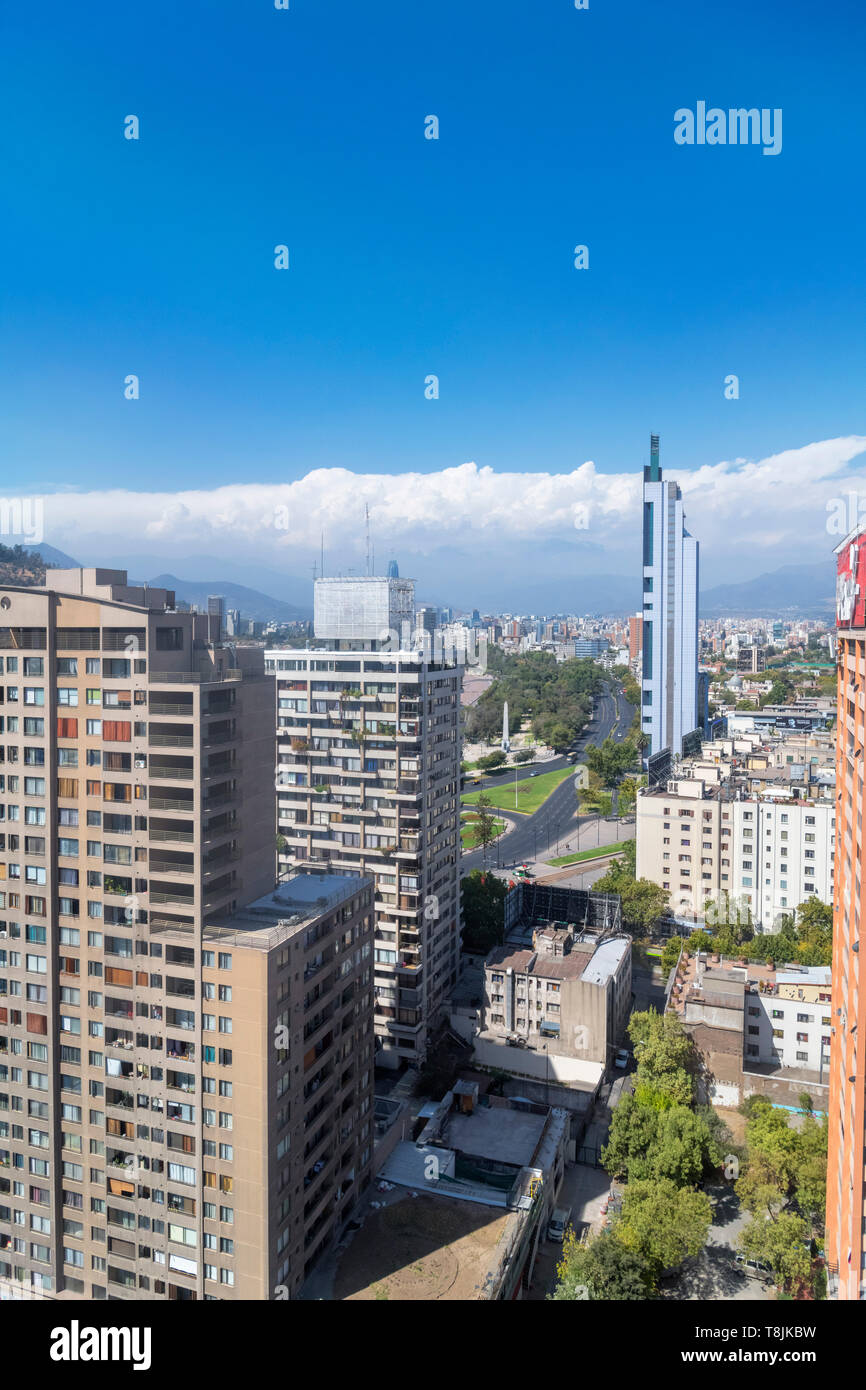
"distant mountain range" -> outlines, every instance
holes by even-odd
[[[222,596],[225,600],[226,609],[238,609],[244,617],[260,621],[276,620],[290,622],[306,619],[312,616],[311,608],[305,609],[267,595],[243,585],[216,580],[210,582],[190,581],[165,573],[147,580],[131,579],[132,584],[147,583],[150,587],[174,590],[176,598],[206,610],[208,596]]]
[[[220,579],[210,581],[186,580],[169,573],[162,573],[147,579],[130,577],[130,584],[147,584],[151,587],[172,589],[178,599],[206,610],[208,596],[223,596],[226,608],[238,609],[244,617],[264,622],[273,619],[290,622],[307,619],[312,616],[312,603],[305,607],[276,598],[245,585]],[[47,564],[64,568],[77,568],[81,562],[50,545],[43,544],[37,547],[29,547],[32,553],[39,553]],[[106,564],[106,568],[121,567]]]
[[[818,618],[832,615],[835,603],[835,577],[832,563],[823,562],[809,565],[787,565],[744,582],[719,585],[701,592],[700,609],[702,617],[743,616],[797,616]]]
[[[598,573],[575,574],[567,580],[560,574],[523,582],[502,575],[499,600],[493,598],[497,585],[495,574],[487,574],[483,593],[471,605],[486,611],[598,613],[611,616],[639,612],[643,601],[638,576]],[[703,617],[770,617],[775,616],[830,617],[835,604],[833,563],[787,565],[744,582],[720,584],[701,591],[700,610]],[[234,579],[184,579],[168,572],[129,581],[173,589],[179,599],[205,609],[209,595],[223,595],[227,608],[238,608],[245,617],[260,621],[274,620],[295,621],[312,617],[312,581],[277,571],[240,566],[212,557],[190,557],[190,567],[199,574],[217,566],[230,575],[256,578],[295,601],[277,597]],[[423,579],[417,595],[427,594],[430,602],[447,603],[446,584],[436,576]],[[45,543],[36,548],[48,564],[72,568],[81,562]],[[102,562],[108,567],[125,567],[131,574],[148,574],[147,556],[131,557],[125,566],[121,560]]]

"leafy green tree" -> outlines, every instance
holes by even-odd
[[[621,1215],[612,1228],[615,1238],[628,1249],[642,1257],[649,1267],[654,1283],[664,1270],[678,1268],[687,1257],[698,1254],[703,1247],[711,1224],[712,1204],[708,1194],[685,1187],[679,1188],[668,1178],[656,1180],[639,1180],[628,1184],[624,1192]]]
[[[481,757],[477,760],[477,766],[483,770],[492,770],[503,765],[507,760],[505,752],[499,749]]]
[[[651,1290],[651,1272],[647,1263],[640,1254],[629,1249],[607,1232],[603,1232],[584,1245],[579,1243],[571,1232],[566,1238],[562,1260],[558,1267],[559,1282],[550,1298],[555,1301],[571,1301],[582,1299],[593,1301],[644,1301]]]
[[[625,874],[632,880],[636,880],[636,840],[627,840],[622,842],[622,851],[619,863],[621,871]]]
[[[474,805],[475,817],[471,823],[477,846],[481,847],[484,852],[497,837],[498,831],[496,818],[494,814],[490,797],[482,792]]]
[[[535,751],[531,748],[523,748],[516,751],[513,756],[514,762],[518,764],[524,764],[534,760],[535,756]]]
[[[683,936],[675,935],[667,939],[662,949],[661,962],[662,970],[666,976],[677,964],[681,950],[684,944]]]
[[[647,1157],[653,1179],[670,1179],[679,1187],[697,1185],[706,1174],[719,1167],[723,1155],[706,1117],[682,1106],[676,1106],[659,1112],[657,1134]]]
[[[633,1013],[627,1029],[634,1045],[637,1062],[637,1083],[650,1085],[679,1104],[689,1105],[693,1102],[695,1078],[699,1069],[699,1060],[693,1040],[684,1030],[679,1015],[671,1013],[660,1014],[651,1010]]]
[[[753,1098],[746,1128],[747,1163],[735,1187],[741,1203],[759,1219],[775,1219],[784,1211],[794,1208],[816,1229],[821,1229],[824,1214],[827,1162],[828,1123],[826,1115],[806,1114],[797,1130],[791,1126],[786,1112],[774,1109],[764,1098]]]
[[[798,906],[796,931],[797,943],[796,959],[801,963],[807,965],[832,965],[832,939],[833,905],[823,902],[814,895]]]
[[[779,1284],[788,1291],[796,1291],[809,1287],[812,1277],[809,1228],[805,1219],[789,1211],[772,1218],[755,1216],[742,1232],[738,1243],[740,1249],[747,1257],[763,1261],[770,1266]]]
[[[462,934],[464,951],[486,955],[504,940],[504,905],[508,890],[506,884],[494,875],[475,870],[462,879],[462,901],[464,925]]]
[[[633,1094],[624,1093],[614,1108],[607,1142],[601,1153],[602,1162],[612,1177],[643,1177],[648,1175],[644,1167],[647,1151],[655,1137],[657,1125],[657,1113],[638,1102]]]
[[[799,1147],[794,1196],[797,1207],[816,1229],[822,1229],[825,1215],[827,1170],[828,1132],[828,1115],[807,1114],[799,1128]]]
[[[606,874],[593,883],[593,891],[619,894],[621,898],[624,923],[639,936],[645,936],[666,910],[668,895],[664,889],[647,879],[635,879],[633,872],[628,866],[614,861]]]
[[[648,879],[642,878],[635,880],[620,890],[624,923],[638,935],[647,935],[652,928],[663,914],[667,905],[667,892]]]
[[[716,1137],[716,1128],[703,1113],[696,1113],[685,1106],[673,1104],[662,1092],[638,1085],[634,1096],[623,1096],[614,1111],[608,1143],[603,1150],[602,1161],[612,1176],[626,1176],[629,1181],[669,1179],[678,1187],[695,1185],[707,1174],[718,1167],[722,1158],[722,1148]],[[654,1099],[662,1103],[659,1108],[651,1108]],[[642,1091],[650,1091],[648,1098]]]
[[[605,787],[611,788],[617,784],[624,773],[635,766],[637,761],[637,750],[634,743],[629,738],[618,743],[607,737],[601,745],[589,747],[586,751],[586,761],[589,768],[597,773]]]
[[[714,942],[712,937],[708,932],[701,930],[694,930],[686,941],[686,948],[692,952],[710,952],[715,950]]]

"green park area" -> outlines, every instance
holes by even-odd
[[[550,865],[558,867],[570,865],[592,859],[610,856],[624,851],[624,841],[616,843],[589,849],[579,852],[546,860]]]
[[[552,792],[567,778],[574,775],[574,768],[566,767],[547,773],[526,777],[516,783],[517,799],[515,804],[515,784],[513,780],[496,787],[487,787],[485,794],[493,808],[531,814],[538,810]],[[462,799],[464,806],[474,805],[482,793],[478,791],[465,794]]]
[[[473,812],[461,816],[461,838],[464,851],[478,848],[478,840],[475,825],[476,818]],[[498,837],[505,830],[505,822],[496,818],[492,823],[493,834]]]

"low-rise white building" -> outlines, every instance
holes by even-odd
[[[803,967],[777,971],[774,988],[752,983],[745,996],[745,1063],[754,1062],[815,1072],[826,1079],[828,1075],[831,1037],[831,971],[829,967]]]

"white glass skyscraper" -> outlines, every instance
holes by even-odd
[[[643,505],[643,632],[642,731],[650,737],[650,755],[669,748],[674,756],[682,752],[683,738],[698,727],[698,599],[699,543],[685,530],[682,494],[678,484],[663,479],[659,461],[659,437],[652,435],[650,465],[644,468]]]

